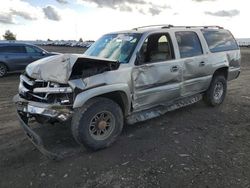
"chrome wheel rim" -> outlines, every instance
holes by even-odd
[[[112,133],[115,127],[115,119],[112,113],[111,113],[107,111],[103,111],[98,113],[91,119],[89,128],[89,132],[92,138],[93,138],[96,140],[104,140],[108,138]]]
[[[4,76],[6,72],[6,68],[2,65],[0,65],[0,77]]]
[[[219,101],[223,95],[224,92],[224,88],[222,82],[217,82],[214,89],[214,99],[217,101]]]

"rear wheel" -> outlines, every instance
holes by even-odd
[[[97,98],[91,99],[82,107],[76,110],[73,117],[72,122],[72,133],[75,139],[79,144],[83,145],[89,149],[94,150],[98,150],[107,147],[113,143],[121,132],[123,127],[123,114],[121,109],[119,105],[113,101],[109,99],[99,97],[101,98]]]
[[[7,73],[7,69],[6,65],[5,65],[2,63],[0,63],[0,77],[4,77]]]
[[[214,77],[211,83],[209,88],[204,95],[204,100],[208,105],[213,106],[217,106],[221,104],[224,100],[226,95],[227,89],[227,82],[225,77],[221,75],[218,75]]]

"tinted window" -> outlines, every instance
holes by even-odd
[[[25,46],[27,53],[41,53],[41,50],[32,46]]]
[[[0,46],[0,52],[5,53],[26,53],[26,51],[24,47],[25,46]]]
[[[234,50],[238,49],[238,46],[235,40],[229,31],[223,30],[202,30],[204,36],[207,42],[209,48],[211,52],[219,52],[223,51]]]
[[[201,55],[203,54],[203,52],[200,41],[196,33],[195,32],[185,31],[177,32],[175,33],[179,48],[181,58],[191,57]]]

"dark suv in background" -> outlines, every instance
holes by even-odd
[[[52,53],[45,50],[36,46],[30,44],[18,43],[12,43],[5,42],[1,43],[0,44],[0,77],[6,76],[7,72],[13,71],[24,70],[26,66],[32,62],[42,58],[58,54],[56,53]]]

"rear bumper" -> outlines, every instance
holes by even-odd
[[[241,72],[240,68],[229,67],[228,77],[228,81],[230,81],[238,78]]]

